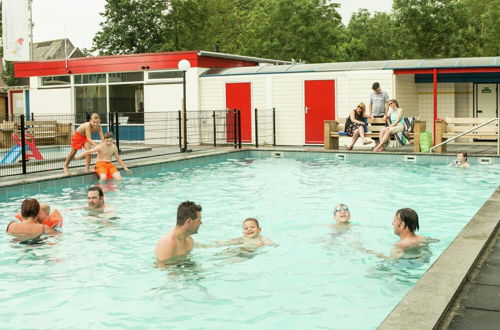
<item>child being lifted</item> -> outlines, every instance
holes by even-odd
[[[93,113],[91,116],[89,121],[82,124],[73,132],[71,139],[71,149],[67,157],[63,167],[63,170],[66,175],[69,175],[69,164],[79,149],[80,150],[83,146],[87,151],[93,146],[98,146],[92,139],[92,133],[98,133],[101,141],[104,141],[103,131],[102,130],[100,117],[98,113]],[[85,166],[85,170],[87,173],[90,172],[89,168],[91,159],[90,154],[86,157]]]
[[[95,172],[100,176],[99,182],[103,183],[107,179],[113,178],[116,180],[121,180],[121,176],[119,171],[117,169],[112,163],[112,157],[114,156],[116,161],[120,164],[127,173],[131,173],[123,161],[118,153],[118,149],[114,143],[114,137],[112,132],[107,132],[104,136],[104,142],[100,144],[96,147],[92,149],[88,150],[81,154],[76,156],[76,159],[80,159],[84,157],[89,156],[93,153],[97,153],[96,165],[95,166]]]

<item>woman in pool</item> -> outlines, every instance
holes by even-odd
[[[366,107],[364,103],[359,103],[356,108],[352,110],[349,116],[346,121],[345,126],[345,131],[347,135],[352,137],[351,144],[347,148],[347,150],[352,150],[354,145],[360,136],[362,138],[363,144],[369,144],[370,142],[365,137],[365,125],[364,117],[372,117],[368,114],[365,114],[365,109]]]
[[[13,221],[9,223],[7,227],[6,232],[17,236],[22,241],[37,239],[43,234],[49,234],[54,233],[47,225],[42,224],[39,217],[40,209],[40,205],[37,200],[32,198],[29,198],[24,200],[21,206],[21,215],[23,220],[21,222],[17,222]]]
[[[404,118],[403,111],[400,107],[396,99],[392,99],[388,101],[389,110],[386,116],[390,119],[390,123],[388,127],[381,129],[379,136],[379,144],[372,150],[377,152],[384,151],[384,146],[390,138],[391,134],[393,135],[404,131]]]

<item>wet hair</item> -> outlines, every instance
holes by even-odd
[[[462,154],[465,160],[466,162],[467,160],[467,156],[468,158],[467,154],[468,153],[464,151],[460,151],[459,153],[458,151],[458,154]]]
[[[379,82],[374,82],[372,86],[372,90],[376,90],[376,89],[380,88],[380,86]]]
[[[104,197],[104,194],[102,190],[99,186],[93,186],[88,189],[88,192],[93,191],[98,191],[99,195],[100,198]]]
[[[23,201],[21,207],[21,214],[23,218],[34,217],[36,217],[39,213],[40,209],[40,205],[36,199],[32,198],[28,198]]]
[[[193,220],[197,218],[197,212],[201,212],[202,211],[202,207],[191,201],[186,201],[181,203],[178,207],[177,212],[177,225],[180,226],[184,225],[185,221],[189,218]]]
[[[391,103],[391,102],[396,104],[397,107],[399,107],[398,101],[395,99],[391,99],[387,102],[390,103]]]
[[[243,221],[242,225],[244,225],[247,221],[251,221],[255,222],[255,223],[259,229],[260,227],[258,220],[254,218],[247,218]]]
[[[50,207],[48,203],[43,202],[38,204],[40,205],[40,210],[42,210],[48,214],[50,213]]]
[[[413,209],[409,208],[402,208],[397,211],[396,214],[399,218],[412,233],[413,233],[419,229],[419,222],[418,215]]]
[[[114,135],[113,132],[108,131],[108,133],[107,131],[104,135],[105,140],[106,139],[110,138],[114,139]]]

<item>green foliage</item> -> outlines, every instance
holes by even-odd
[[[5,61],[5,67],[2,68],[1,76],[2,78],[8,86],[18,86],[20,83],[20,79],[14,77],[14,71],[13,62],[9,61]]]
[[[500,33],[500,0],[479,1],[475,0],[394,0],[392,13],[370,13],[364,8],[353,14],[347,26],[342,25],[340,16],[337,10],[339,5],[329,0],[107,0],[103,15],[105,19],[95,37],[92,52],[97,52],[101,55],[186,50],[205,50],[287,60],[295,59],[310,62],[351,61],[478,56],[498,56],[500,52],[498,37]]]

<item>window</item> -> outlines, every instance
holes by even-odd
[[[113,73],[109,73],[109,83],[130,82],[143,81],[144,79],[144,74],[141,70],[141,72],[131,72]]]
[[[74,83],[77,84],[91,84],[102,83],[106,83],[106,74],[89,74],[87,75],[75,75],[74,78]]]
[[[41,85],[44,86],[57,86],[70,85],[70,76],[48,76],[46,77],[41,77]]]
[[[183,76],[182,72],[177,70],[170,70],[172,71],[154,72],[148,72],[148,79],[152,80],[157,79],[165,79],[178,78],[182,78]]]
[[[82,86],[80,87],[75,87],[75,102],[76,114],[78,123],[86,121],[86,114],[98,113],[101,117],[101,123],[107,123],[106,98],[106,86]]]
[[[124,85],[109,85],[109,98],[110,112],[118,112],[123,121],[123,122],[131,124],[140,124],[144,123],[144,110],[143,103],[144,93],[142,84],[128,84]]]

